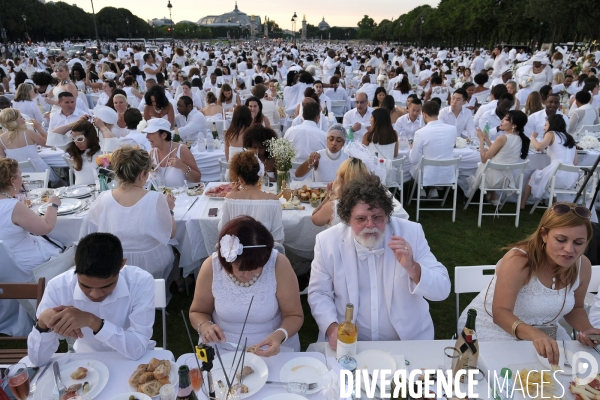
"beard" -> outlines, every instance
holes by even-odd
[[[363,246],[369,249],[373,249],[380,246],[384,239],[384,231],[382,231],[377,228],[364,228],[361,232],[357,234],[353,231],[353,235],[356,241]]]

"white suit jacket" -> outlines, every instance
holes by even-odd
[[[390,320],[401,340],[434,340],[434,328],[426,299],[434,301],[442,301],[449,295],[451,286],[447,270],[435,257],[431,252],[420,224],[392,217],[386,227],[383,272],[386,278],[383,289]],[[308,300],[313,315],[319,327],[319,341],[325,340],[325,333],[330,324],[344,320],[346,304],[351,302],[358,311],[361,296],[370,295],[359,293],[357,254],[351,229],[347,224],[340,223],[317,235],[308,293]],[[419,284],[414,283],[387,245],[392,234],[403,237],[412,247],[414,260],[421,265],[421,278]]]
[[[409,154],[409,158],[413,166],[410,171],[412,176],[416,179],[419,166],[422,156],[429,159],[434,159],[441,160],[454,158],[453,151],[457,135],[457,130],[455,126],[446,124],[438,120],[430,122],[425,126],[415,132],[413,146]],[[449,183],[454,183],[456,179],[455,171],[453,166],[443,167],[439,167],[427,166],[424,171],[423,180],[424,186],[431,186],[436,184]]]

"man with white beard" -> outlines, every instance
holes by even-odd
[[[347,184],[337,203],[337,212],[342,222],[317,235],[308,293],[308,300],[313,315],[319,327],[319,341],[327,340],[334,350],[337,346],[337,326],[344,320],[346,304],[353,303],[359,341],[424,340],[433,340],[434,328],[427,301],[441,301],[447,298],[451,286],[447,270],[431,252],[420,224],[391,216],[393,209],[391,197],[377,176],[371,175],[351,181]]]

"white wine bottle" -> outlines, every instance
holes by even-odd
[[[356,357],[356,350],[358,333],[358,329],[355,323],[353,323],[353,315],[354,307],[352,303],[348,303],[346,307],[345,317],[345,321],[338,326],[337,341],[337,348],[336,357],[338,360],[343,356],[348,356],[354,358]]]
[[[477,368],[478,363],[479,349],[478,343],[476,337],[475,325],[477,313],[475,309],[469,309],[465,326],[458,338],[455,344],[455,348],[459,351],[459,356],[453,364],[453,376],[456,376],[457,371],[464,370],[468,373],[469,369]],[[465,382],[465,375],[462,375],[460,381]]]

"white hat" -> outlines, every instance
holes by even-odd
[[[529,61],[532,62],[540,62],[543,64],[548,64],[548,60],[546,57],[546,53],[541,51],[533,55]]]
[[[147,125],[142,131],[142,133],[154,133],[159,131],[160,130],[171,132],[171,129],[170,122],[164,119],[160,118],[151,118],[148,122],[147,120]]]
[[[508,66],[504,67],[501,71],[500,76],[502,76],[510,72],[512,72],[512,70],[510,66]]]
[[[113,109],[109,107],[105,106],[99,106],[94,109],[94,115],[104,122],[106,124],[114,124],[117,122],[118,118],[117,112]]]

